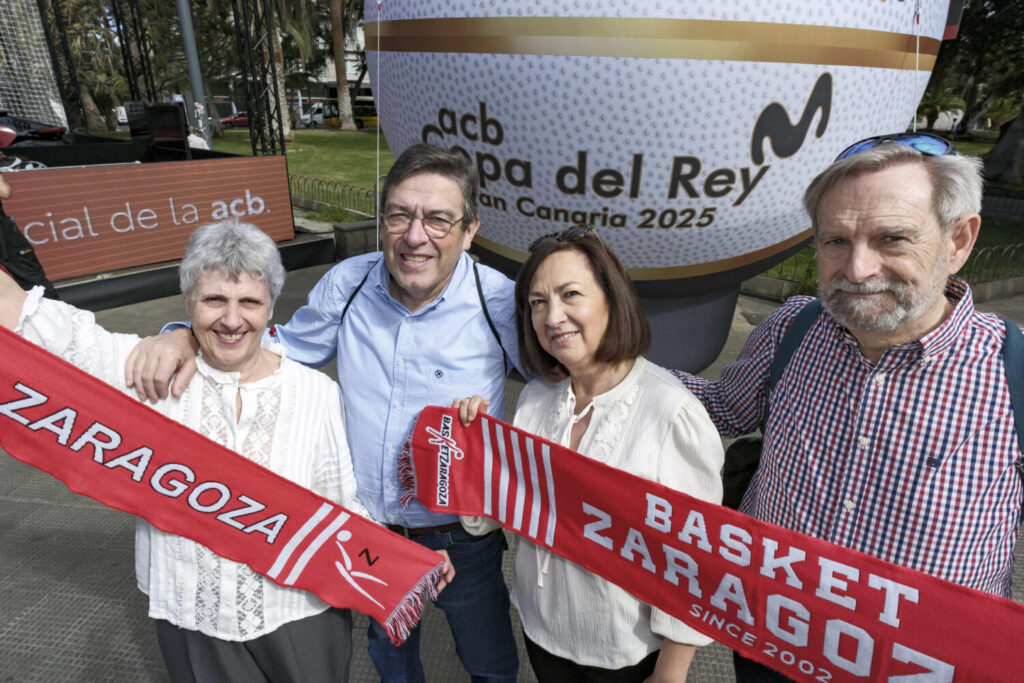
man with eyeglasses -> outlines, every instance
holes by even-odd
[[[288,323],[274,327],[273,334],[288,348],[288,357],[318,368],[337,356],[338,379],[344,396],[348,437],[360,498],[377,522],[431,549],[447,549],[457,575],[435,602],[446,614],[460,659],[474,681],[514,681],[518,671],[517,646],[511,628],[508,591],[502,573],[502,553],[508,546],[501,530],[477,538],[463,530],[456,515],[431,513],[416,500],[403,507],[398,463],[420,411],[427,405],[450,405],[455,398],[479,394],[490,400],[494,414],[503,415],[504,383],[508,367],[518,362],[512,280],[492,269],[474,264],[466,252],[480,224],[477,215],[478,177],[474,166],[463,154],[420,143],[405,150],[388,173],[381,194],[381,251],[349,258],[326,273]],[[150,399],[166,395],[169,379],[179,365],[174,381],[175,396],[191,375],[193,355],[186,332],[178,331],[143,342],[127,369],[129,383]],[[383,681],[424,681],[419,654],[420,629],[416,628],[401,647],[392,646],[384,629],[371,620],[368,636],[370,654]]]
[[[736,437],[765,426],[760,464],[739,508],[749,515],[969,587],[1009,598],[1013,557],[1022,500],[1020,435],[1015,429],[1003,350],[1005,340],[1019,329],[995,316],[974,311],[970,286],[955,275],[968,258],[979,232],[982,185],[979,160],[956,155],[947,140],[910,133],[869,139],[853,145],[811,183],[803,199],[814,229],[822,310],[808,309],[803,318],[808,326],[768,396],[769,369],[787,330],[815,300],[795,296],[769,316],[750,336],[739,358],[714,382],[676,372],[704,404],[723,437]],[[779,673],[736,655],[737,681],[788,681]]]

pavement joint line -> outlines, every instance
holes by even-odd
[[[71,507],[78,508],[89,508],[91,509],[100,504],[91,501],[87,502],[61,502],[50,499],[44,499],[5,495],[0,494],[0,501],[4,502],[19,503],[26,503],[47,505],[55,507],[67,508]]]

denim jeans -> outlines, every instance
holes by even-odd
[[[446,615],[455,643],[458,656],[473,681],[515,681],[518,673],[518,652],[511,625],[509,596],[502,572],[502,554],[508,547],[503,532],[499,530],[483,536],[473,536],[461,528],[450,532],[419,536],[411,540],[434,550],[447,550],[456,572],[454,580],[440,593],[436,604]],[[369,653],[384,683],[424,683],[425,677],[420,658],[420,627],[415,628],[401,647],[394,647],[382,627],[371,619],[368,633]]]

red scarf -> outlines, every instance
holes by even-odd
[[[1024,606],[761,521],[621,471],[485,415],[463,429],[456,410],[429,407],[422,412],[413,435],[412,452],[417,497],[430,511],[491,517],[510,530],[590,570],[724,644],[793,678],[808,681],[1006,681],[1024,674]]]
[[[7,330],[0,327],[0,446],[9,454],[62,480],[70,490],[144,519],[161,530],[192,539],[228,559],[245,564],[280,585],[307,590],[333,606],[358,610],[381,622],[395,644],[400,644],[419,620],[424,598],[436,598],[434,587],[443,565],[437,553],[404,539],[158,413]]]

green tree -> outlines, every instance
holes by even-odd
[[[951,88],[936,90],[928,88],[918,107],[917,114],[924,117],[926,121],[926,128],[932,129],[941,113],[945,112],[962,111],[965,106],[964,100],[953,92]]]
[[[1024,80],[1024,2],[997,0],[968,0],[965,5],[958,35],[954,40],[943,43],[928,88],[937,92],[950,87],[961,96],[965,103],[965,114],[960,123],[961,130],[977,125],[978,121],[998,99],[1010,97],[1020,102]]]

